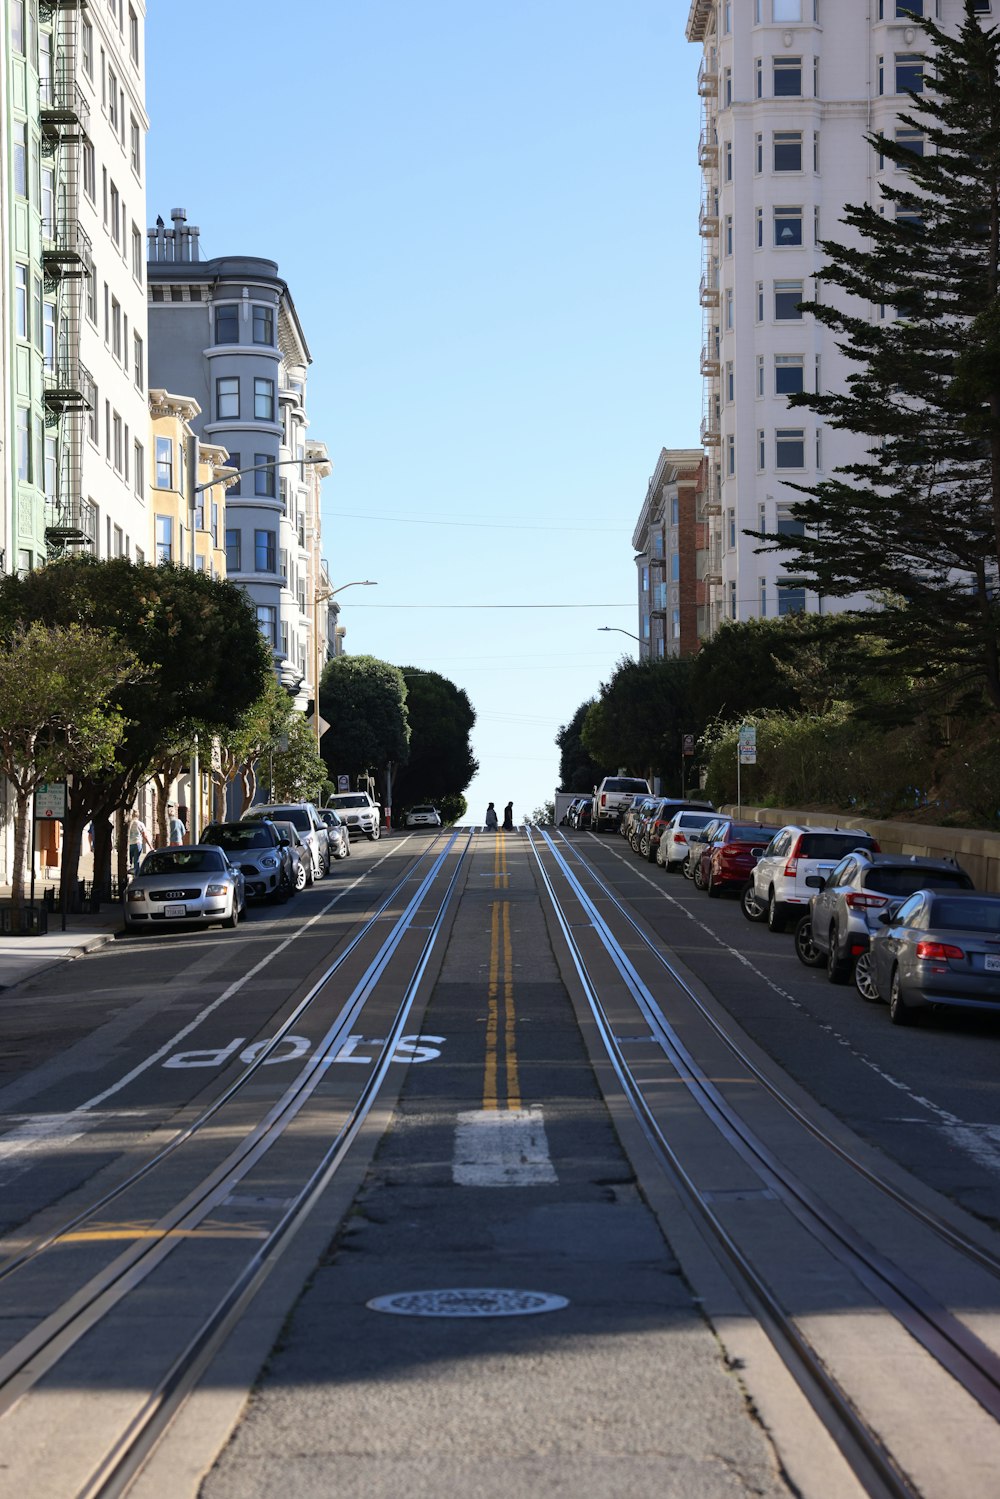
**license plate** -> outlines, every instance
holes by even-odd
[[[984,959],[984,969],[988,972],[1000,972],[1000,956],[994,955],[986,955]]]
[[[178,918],[183,918],[186,914],[186,906],[183,904],[164,904],[163,914],[165,919]]]

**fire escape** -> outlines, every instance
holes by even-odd
[[[82,0],[48,0],[43,13],[53,20],[52,72],[41,79],[40,122],[43,155],[52,165],[55,186],[50,216],[42,221],[42,253],[46,293],[55,297],[55,346],[46,352],[44,375],[45,424],[56,440],[54,493],[46,493],[46,540],[50,557],[69,549],[97,543],[92,508],[83,495],[83,457],[87,416],[94,404],[94,384],[79,355],[86,280],[93,276],[91,245],[79,222],[80,162],[89,124],[89,105],[77,81],[78,21]]]
[[[718,502],[721,431],[721,315],[719,278],[720,256],[719,169],[718,112],[719,75],[715,42],[709,41],[698,77],[698,91],[702,101],[702,123],[699,144],[699,163],[702,169],[702,202],[698,225],[702,241],[702,270],[700,300],[703,311],[703,333],[701,363],[703,390],[701,436],[707,459],[706,489],[702,515],[707,522],[707,549],[698,600],[704,609],[708,634],[714,633],[720,619],[721,591],[721,507]]]

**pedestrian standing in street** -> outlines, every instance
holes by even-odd
[[[186,828],[184,823],[178,815],[177,808],[174,803],[168,803],[166,808],[167,816],[167,841],[170,846],[179,846],[183,844],[186,833]]]
[[[152,844],[146,827],[141,819],[137,807],[131,811],[127,834],[128,840],[129,861],[131,872],[135,873],[138,868],[144,850],[152,849]]]
[[[504,831],[514,831],[513,812],[513,802],[509,801],[506,805],[504,811],[504,818],[502,826]]]
[[[498,817],[495,808],[494,803],[490,800],[485,817],[485,826],[487,831],[495,831],[498,827]]]

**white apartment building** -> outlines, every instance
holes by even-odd
[[[788,559],[773,553],[759,554],[745,529],[796,532],[789,508],[797,496],[789,484],[812,484],[864,452],[864,439],[825,427],[813,413],[786,404],[793,391],[842,388],[850,367],[829,331],[797,307],[801,301],[839,293],[816,282],[823,264],[820,238],[849,241],[849,232],[840,222],[845,203],[879,202],[878,183],[896,170],[864,140],[869,132],[905,137],[912,150],[923,144],[898,118],[911,105],[905,90],[919,87],[925,37],[911,16],[924,12],[948,29],[959,27],[963,0],[691,0],[686,35],[704,50],[697,83],[704,107],[698,151],[704,179],[699,226],[703,244],[702,436],[714,474],[709,486],[720,498],[713,514],[710,632],[723,620],[862,606],[865,599],[825,600],[788,572]],[[891,317],[893,309],[873,304],[871,319]],[[989,15],[992,0],[978,0],[977,9]]]

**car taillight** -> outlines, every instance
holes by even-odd
[[[963,959],[965,955],[962,949],[954,945],[928,941],[920,941],[916,947],[915,954],[918,959]]]
[[[607,798],[606,794],[602,794],[600,799],[602,807],[606,805]]]
[[[845,896],[845,904],[852,909],[869,909],[882,907],[888,903],[888,897],[884,896],[852,891]]]
[[[675,843],[680,844],[685,844],[687,841],[686,837],[681,831],[675,831],[674,838]]]

